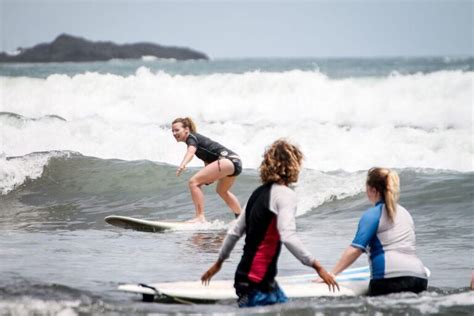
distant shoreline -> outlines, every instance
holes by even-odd
[[[29,48],[18,48],[14,54],[2,52],[0,54],[0,62],[7,63],[76,62],[108,61],[114,59],[139,59],[148,58],[183,60],[207,60],[210,58],[205,54],[189,48],[166,46],[151,43],[140,43],[119,45],[112,42],[99,42],[90,41],[86,39],[66,34],[61,34],[52,43],[42,43]]]

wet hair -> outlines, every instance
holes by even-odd
[[[279,139],[266,149],[263,160],[259,168],[260,172],[260,177],[263,183],[276,183],[288,185],[288,184],[297,182],[301,164],[303,159],[303,155],[299,148],[283,139]]]
[[[396,171],[385,168],[374,167],[369,170],[367,176],[366,184],[373,188],[383,196],[384,202],[386,206],[388,216],[393,223],[396,212],[396,206],[399,199],[400,191],[400,182],[399,177]]]
[[[176,123],[182,123],[183,127],[185,128],[189,128],[190,132],[192,133],[196,133],[197,129],[196,130],[196,126],[192,119],[188,117],[183,117],[185,118],[176,118],[172,123],[172,125]]]

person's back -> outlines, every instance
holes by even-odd
[[[275,183],[268,183],[261,186],[254,191],[249,199],[244,213],[245,217],[245,242],[243,254],[235,275],[235,288],[242,291],[247,286],[267,291],[274,286],[274,279],[277,273],[277,265],[282,243],[304,264],[311,266],[314,259],[296,236],[295,231],[296,193],[286,185]],[[240,228],[236,225],[229,233],[238,234]]]
[[[397,204],[396,212],[392,221],[389,217],[384,203],[380,203],[366,212],[373,212],[372,216],[378,214],[378,226],[375,236],[369,245],[368,254],[371,258],[372,278],[375,279],[390,278],[402,276],[412,276],[426,278],[426,273],[423,265],[421,261],[416,255],[416,239],[413,219],[408,211],[402,206]]]
[[[333,275],[329,274],[302,244],[296,234],[295,216],[297,203],[295,192],[287,186],[297,181],[303,156],[298,148],[283,140],[277,140],[265,152],[260,168],[260,175],[263,185],[259,186],[252,194],[245,208],[235,223],[229,230],[219,253],[218,260],[202,275],[201,280],[206,284],[220,270],[223,262],[227,259],[238,240],[245,234],[245,243],[242,257],[236,271],[234,285],[238,299],[238,307],[247,307],[274,304],[286,302],[287,298],[276,282],[277,264],[282,243],[304,264],[314,268],[318,274],[333,291],[339,287]]]
[[[368,252],[371,269],[371,280],[369,284],[369,296],[375,296],[408,291],[415,293],[419,293],[427,289],[428,277],[423,264],[416,254],[416,241],[414,223],[410,214],[405,208],[398,204],[400,189],[400,179],[395,171],[385,168],[371,168],[367,173],[366,188],[367,198],[374,205],[364,212],[359,222],[356,234],[351,244],[343,253],[341,257],[332,270],[335,275],[350,266],[363,252]]]
[[[277,271],[277,261],[281,248],[281,241],[277,226],[277,215],[270,210],[270,199],[272,188],[272,184],[265,184],[256,189],[252,194],[247,204],[245,214],[245,244],[242,257],[235,274],[235,284],[236,288],[250,286],[259,288],[266,291],[272,287],[271,283],[276,275]]]

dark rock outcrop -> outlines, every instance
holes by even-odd
[[[205,54],[186,48],[166,46],[150,43],[140,43],[119,45],[112,42],[93,42],[86,39],[65,34],[61,34],[51,43],[45,43],[39,44],[31,48],[19,49],[19,54],[15,55],[9,55],[5,53],[0,53],[0,62],[77,62],[100,61],[106,61],[112,59],[138,59],[144,56],[154,56],[158,58],[172,58],[178,60],[201,59],[209,59]]]

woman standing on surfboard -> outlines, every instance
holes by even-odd
[[[282,243],[286,246],[291,253],[305,265],[313,267],[322,279],[333,291],[339,287],[333,275],[327,272],[303,245],[296,234],[295,216],[296,210],[296,194],[288,185],[297,181],[303,157],[302,153],[298,148],[284,140],[277,140],[266,151],[260,167],[260,176],[263,184],[252,193],[244,210],[234,226],[229,230],[219,253],[218,259],[210,269],[204,273],[201,279],[204,284],[208,284],[213,276],[221,269],[222,264],[229,256],[235,245],[242,235],[246,234],[242,258],[236,270],[234,286],[237,294],[239,307],[246,307],[266,305],[286,302],[287,298],[275,280],[277,272],[277,265]]]
[[[216,191],[219,195],[231,209],[237,218],[241,211],[240,204],[236,196],[229,191],[234,183],[236,178],[242,171],[242,163],[240,158],[237,154],[218,143],[198,133],[197,134],[195,123],[188,117],[183,118],[176,118],[172,123],[172,131],[173,135],[178,142],[185,142],[187,145],[187,151],[176,173],[179,177],[184,170],[187,164],[192,160],[195,154],[200,159],[204,161],[205,167],[191,177],[188,183],[195,209],[195,217],[189,222],[205,222],[204,207],[204,196],[201,187],[204,184],[209,184],[218,181]]]
[[[414,223],[410,214],[405,208],[398,204],[399,192],[399,177],[395,171],[384,168],[373,168],[368,171],[366,183],[367,197],[374,206],[368,209],[361,217],[356,235],[352,243],[345,251],[332,271],[336,275],[348,267],[364,252],[368,252],[371,269],[371,280],[369,286],[369,295],[374,296],[407,291],[418,293],[427,289],[427,273],[422,262],[415,254],[415,238]]]

